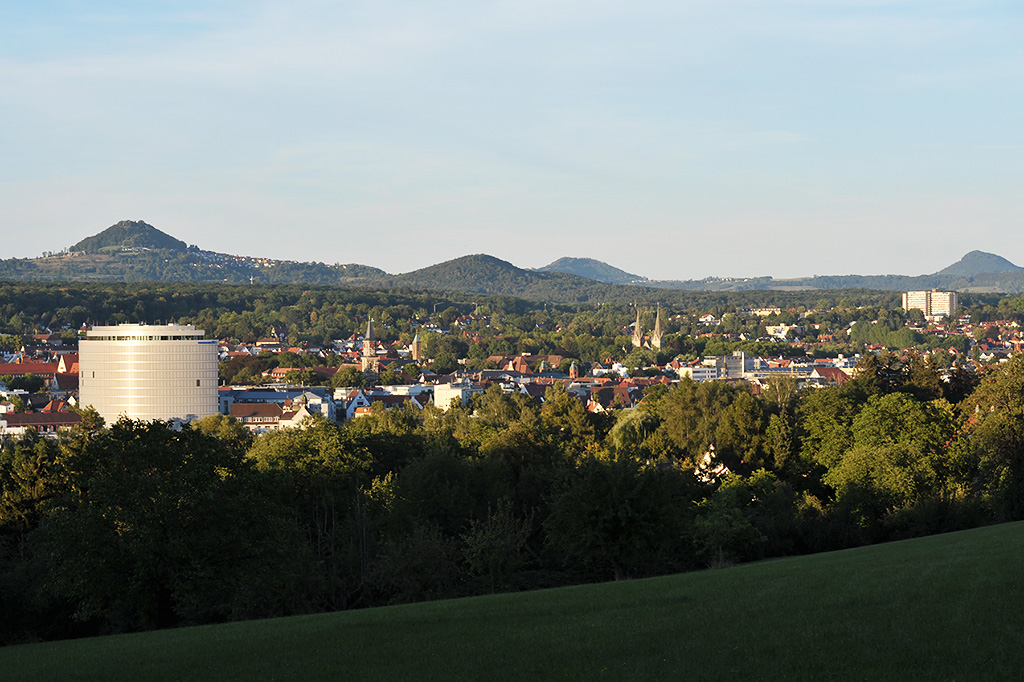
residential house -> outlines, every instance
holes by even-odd
[[[43,435],[55,437],[60,430],[73,428],[81,423],[81,417],[78,413],[67,411],[52,411],[48,412],[26,413],[6,413],[0,414],[0,436],[6,435],[20,437],[24,435],[30,428]]]

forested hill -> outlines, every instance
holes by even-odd
[[[374,279],[384,274],[383,270],[359,264],[342,264],[334,265],[253,259],[193,250],[148,249],[97,253],[64,253],[33,259],[10,259],[0,261],[0,279],[14,281],[55,281],[188,282],[265,283],[350,284],[365,279]]]
[[[566,304],[633,303],[650,304],[660,302],[683,306],[689,301],[700,299],[714,306],[727,299],[725,292],[711,290],[679,291],[640,285],[607,284],[567,273],[526,270],[490,255],[476,254],[459,258],[405,274],[353,281],[355,285],[386,287],[394,289],[408,288],[449,293],[514,297],[529,300]],[[786,301],[789,293],[763,287],[758,290],[744,290],[742,296],[731,300],[743,300],[748,306],[757,307],[771,301]]]
[[[151,249],[186,250],[186,243],[171,236],[142,221],[124,221],[119,222],[96,235],[87,238],[70,247],[68,251],[72,252],[97,253],[113,250]]]
[[[327,264],[315,262],[299,262],[233,255],[201,250],[198,246],[190,246],[143,221],[123,220],[57,253],[47,253],[41,258],[0,260],[0,279],[18,281],[191,282],[259,283],[270,284],[287,283],[337,285],[350,284],[357,280],[378,278],[386,274],[382,269],[358,264]]]
[[[564,257],[536,270],[543,272],[557,272],[571,274],[606,283],[615,284],[630,284],[640,282],[644,282],[647,278],[627,272],[601,261],[590,258],[580,258]]]
[[[1024,268],[1018,266],[998,255],[975,250],[968,253],[959,261],[939,271],[936,275],[948,275],[962,277],[969,277],[987,273],[1023,272]]]
[[[535,300],[547,300],[570,303],[597,302],[620,298],[622,293],[616,290],[624,288],[605,284],[578,276],[559,272],[541,272],[522,269],[495,257],[483,254],[466,256],[405,274],[387,277],[385,281],[391,285],[440,291],[512,296]],[[637,294],[631,287],[624,300]]]

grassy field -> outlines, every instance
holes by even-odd
[[[14,647],[0,649],[0,680],[316,680],[721,680],[754,679],[839,680],[1011,680],[1024,676],[1024,524],[1016,523],[877,546],[660,578],[329,614]]]

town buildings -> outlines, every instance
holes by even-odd
[[[21,393],[0,406],[0,413],[39,412],[49,398],[96,407],[109,424],[122,415],[137,419],[187,419],[216,412],[233,417],[254,433],[300,426],[308,415],[338,422],[405,405],[417,408],[473,404],[474,396],[497,384],[506,394],[521,394],[542,403],[548,390],[557,385],[595,412],[633,407],[653,383],[670,385],[678,380],[747,382],[755,393],[773,376],[786,375],[803,387],[842,384],[852,376],[857,357],[813,357],[812,348],[850,335],[850,330],[829,328],[829,334],[817,333],[820,325],[791,309],[780,319],[757,320],[741,332],[718,330],[700,333],[696,315],[681,323],[694,338],[766,342],[786,335],[791,353],[772,345],[773,356],[742,352],[697,354],[636,354],[643,366],[615,362],[613,351],[602,361],[583,362],[563,354],[515,353],[506,343],[503,354],[469,356],[442,371],[424,356],[421,340],[429,325],[419,324],[409,344],[378,340],[376,322],[364,321],[366,333],[322,343],[287,341],[286,330],[271,326],[268,337],[243,343],[229,337],[216,343],[202,340],[203,331],[179,325],[126,325],[79,330],[83,359],[80,363],[75,346],[58,346],[59,336],[32,338],[42,345],[7,348],[0,378]],[[949,324],[910,327],[918,335],[952,339],[937,350],[969,362],[996,361],[1021,347],[1019,328],[1012,321],[994,321],[972,326],[967,317]],[[175,407],[176,392],[215,389],[217,370],[215,360],[206,365],[206,381],[181,362],[186,346],[198,350],[201,344],[215,348],[221,360],[260,358],[247,374],[236,369],[237,385],[219,387],[219,408]],[[663,332],[661,313],[652,309],[653,329],[644,334],[640,312],[634,325],[617,327],[623,352],[628,354],[628,333],[640,348],[658,350]],[[63,416],[41,418],[37,425],[15,418],[4,427],[9,435],[29,429],[48,434],[65,427]],[[457,335],[472,348],[485,333],[458,319],[434,333]],[[928,312],[937,313],[936,302],[942,292],[907,292],[908,302],[918,303],[922,293]],[[23,386],[30,374],[46,383],[46,391]],[[347,386],[333,379],[340,368],[358,386]],[[676,335],[668,337],[667,348],[681,348]],[[736,311],[748,318],[763,318],[759,311]],[[115,405],[104,404],[110,393],[118,397]],[[868,345],[867,351],[883,350],[885,345]],[[143,382],[144,372],[160,368]],[[277,365],[269,358],[281,352]],[[174,355],[160,355],[173,347]],[[352,370],[362,370],[361,380]]]

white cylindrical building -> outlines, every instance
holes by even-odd
[[[122,324],[115,326],[94,326],[79,343],[80,405],[94,407],[109,425],[123,415],[136,420],[190,420],[218,413],[218,348],[216,340],[203,340],[204,331],[195,329],[192,325],[164,325]]]

